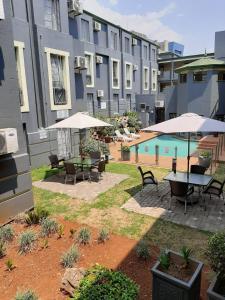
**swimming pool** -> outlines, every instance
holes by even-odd
[[[187,157],[188,153],[188,142],[185,140],[183,140],[172,135],[167,135],[163,134],[139,144],[137,145],[139,146],[138,151],[139,154],[144,154],[155,155],[155,146],[158,145],[159,147],[159,156],[175,157],[175,149],[177,146],[177,157]],[[196,151],[198,145],[198,141],[191,141],[190,144],[190,153],[192,153]],[[131,152],[135,152],[135,146],[130,146]]]

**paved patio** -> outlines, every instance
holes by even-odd
[[[173,222],[177,224],[184,225],[202,230],[214,232],[220,230],[224,230],[225,226],[225,207],[222,199],[214,198],[210,201],[209,197],[206,198],[207,210],[205,211],[203,206],[200,205],[200,202],[192,205],[194,206],[188,205],[186,216],[184,213],[184,205],[178,201],[176,201],[175,196],[172,200],[171,212],[168,210],[169,206],[170,194],[170,188],[168,182],[160,182],[159,185],[159,194],[154,186],[147,186],[142,193],[139,192],[129,199],[122,207],[127,210],[146,215],[151,216],[155,218],[161,218],[165,220]],[[193,196],[193,201],[199,198],[197,189]]]
[[[73,198],[80,199],[87,201],[92,201],[100,194],[105,192],[129,177],[128,175],[108,173],[103,173],[101,180],[97,181],[79,181],[74,185],[71,183],[64,184],[64,180],[63,176],[54,175],[42,181],[33,182],[33,185],[36,187],[54,192],[59,193],[67,194],[69,196]]]

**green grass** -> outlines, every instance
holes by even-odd
[[[32,181],[39,181],[45,179],[46,179],[46,178],[59,173],[59,170],[55,169],[50,169],[50,167],[46,165],[40,167],[39,168],[33,169],[32,170],[31,175],[32,173]]]
[[[101,228],[106,227],[111,231],[131,238],[147,240],[151,244],[162,249],[169,248],[180,252],[181,246],[185,245],[194,249],[194,256],[206,262],[205,253],[208,238],[210,233],[175,224],[161,219],[156,219],[152,217],[138,214],[126,211],[120,208],[123,204],[141,188],[141,178],[135,166],[121,163],[109,163],[106,170],[109,172],[128,175],[130,177],[99,196],[94,202],[90,203],[76,200],[72,200],[67,196],[62,194],[45,191],[38,188],[34,188],[34,196],[36,206],[47,210],[54,215],[63,215],[65,219],[72,220],[85,224]],[[32,171],[33,180],[40,180],[46,177],[46,166]],[[168,170],[151,166],[151,169],[159,181],[168,173]],[[224,178],[225,166],[219,166],[215,177],[221,180]]]

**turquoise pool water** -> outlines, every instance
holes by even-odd
[[[162,156],[175,157],[175,147],[177,147],[177,157],[186,157],[188,153],[188,142],[185,140],[183,140],[172,135],[161,135],[159,136],[141,143],[137,146],[139,146],[138,153],[143,154],[155,155],[155,146],[158,145],[159,147],[159,156]],[[198,142],[194,141],[190,141],[190,153],[193,153],[197,148]],[[135,152],[135,146],[131,146],[131,152]]]

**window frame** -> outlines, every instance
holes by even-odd
[[[111,49],[115,50],[116,52],[118,49],[118,33],[112,30],[111,31]]]
[[[152,72],[151,76],[152,74],[151,79],[151,90],[153,91],[157,91],[157,69],[153,68],[152,69],[151,74]],[[155,76],[153,76],[153,74],[155,71]],[[155,84],[155,87],[152,86]]]
[[[180,73],[179,78],[179,83],[182,84],[187,83],[187,73]]]
[[[143,45],[143,58],[146,60],[148,60],[148,46],[147,45]],[[146,53],[145,51],[146,49]]]
[[[207,73],[209,72],[205,71],[195,71],[197,72],[193,72],[193,82],[199,83],[200,82],[205,82],[207,79]],[[202,80],[195,80],[195,77],[197,74],[201,74],[202,78]]]
[[[111,58],[112,66],[112,88],[115,89],[120,89],[120,61],[119,59]],[[114,72],[113,63],[116,62],[117,64],[117,71],[118,79],[117,77],[118,81],[118,85],[116,87],[114,84]]]
[[[55,4],[54,4],[56,8],[57,12],[57,14],[56,19],[57,17],[56,24],[56,28],[54,28],[53,15],[52,11],[50,15],[51,17],[51,26],[47,26],[46,23],[46,18],[45,20],[46,14],[46,10],[47,12],[46,5],[46,1],[47,1],[49,0],[45,0],[44,3],[45,14],[44,15],[44,23],[45,27],[51,30],[58,31],[60,32],[62,28],[61,20],[60,7],[60,0],[51,0],[51,2],[55,2]]]
[[[133,77],[132,63],[128,62],[125,62],[125,89],[130,89],[128,90],[132,89]],[[127,77],[127,66],[131,67],[130,68],[130,78]],[[127,81],[130,80],[130,86],[127,85]]]
[[[69,61],[70,53],[65,51],[57,50],[59,49],[48,48],[44,48],[45,54],[46,52],[47,66],[48,75],[49,89],[50,102],[51,110],[54,111],[66,109],[72,109],[71,97],[70,78],[70,74]],[[65,104],[60,105],[56,105],[54,102],[53,88],[52,77],[51,54],[54,55],[62,56],[64,60],[63,66],[63,70],[64,86],[66,95],[67,103]]]
[[[217,76],[217,81],[220,82],[225,82],[225,71],[218,71]],[[219,75],[222,74],[223,74],[224,79],[219,79]]]
[[[85,56],[85,60],[87,55],[88,56],[90,57],[90,68],[91,84],[87,84],[87,80],[86,83],[86,87],[91,88],[93,88],[95,85],[94,69],[94,53],[88,52],[86,51],[84,52]],[[88,75],[86,72],[86,76]]]
[[[17,55],[16,60],[18,79],[19,89],[23,90],[22,91],[23,101],[23,105],[20,105],[20,108],[21,112],[30,112],[28,94],[27,83],[25,66],[24,51],[25,47],[25,43],[23,42],[18,41],[14,41],[14,48],[17,49]],[[21,83],[21,87],[20,85]]]
[[[130,38],[126,36],[124,38],[124,52],[128,54],[130,54],[131,51],[129,50],[131,50],[130,47],[131,49],[130,44]],[[128,44],[126,43],[128,40]],[[127,48],[128,45],[128,50]]]
[[[81,18],[81,26],[80,24],[81,28],[81,41],[90,43],[91,38],[90,31],[90,24],[89,20],[87,20],[83,18]],[[88,39],[85,39],[85,36],[83,31],[83,27],[82,25],[83,21],[87,24],[88,28]]]
[[[149,67],[145,66],[143,68],[143,90],[145,91],[149,91]],[[145,76],[145,70],[147,70],[147,77],[146,79]],[[147,87],[145,87],[145,83],[147,83]],[[146,80],[147,79],[147,82]]]

